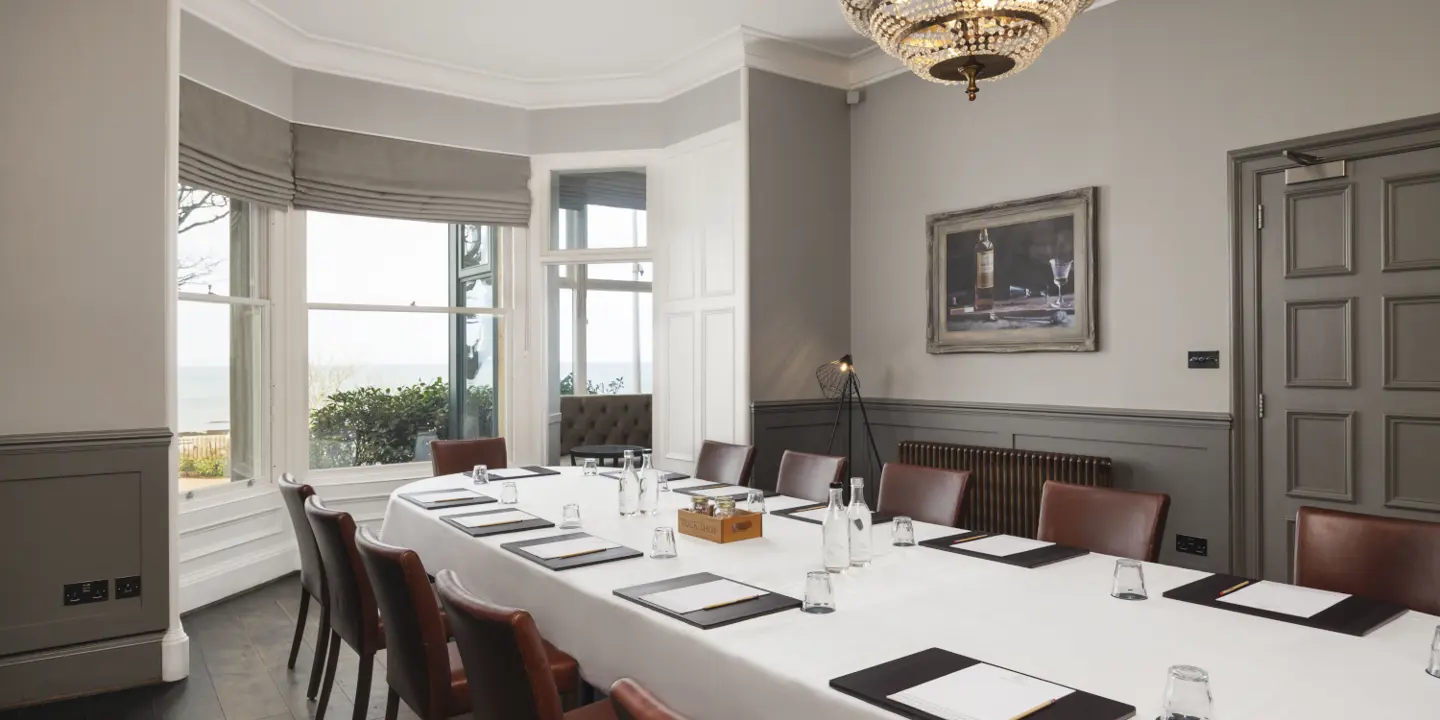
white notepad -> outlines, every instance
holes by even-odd
[[[468,500],[477,498],[479,494],[466,490],[461,489],[459,490],[446,490],[425,492],[412,494],[411,497],[422,502],[429,503],[447,502],[457,500]]]
[[[672,489],[681,489],[711,484],[710,482],[693,478],[672,480],[668,482],[668,486]]]
[[[690,494],[708,497],[737,496],[747,496],[750,489],[736,486],[729,486],[721,488],[713,488],[695,491]]]
[[[828,511],[828,507],[798,512],[788,514],[792,517],[812,520],[818,522],[823,522]]]
[[[1299,617],[1310,618],[1352,596],[1329,591],[1265,581],[1259,581],[1217,599],[1221,602]]]
[[[645,595],[643,599],[667,609],[677,614],[683,614],[703,609],[712,606],[759,597],[770,593],[760,589],[723,579],[692,586]]]
[[[999,535],[976,540],[964,541],[951,545],[956,548],[997,557],[1007,557],[1032,550],[1052,546],[1054,543],[1006,535]]]
[[[518,511],[509,511],[490,514],[453,518],[454,521],[468,528],[486,527],[501,524],[505,524],[532,519],[531,515]]]
[[[1068,688],[993,666],[981,663],[889,696],[893,700],[946,720],[1009,720],[1028,713],[1075,692]]]
[[[521,468],[512,468],[492,469],[487,472],[491,480],[498,479],[509,479],[536,476],[536,472],[523,467]]]
[[[542,559],[555,559],[577,554],[594,552],[619,547],[616,543],[594,537],[584,537],[570,540],[529,546],[522,548],[526,553]]]

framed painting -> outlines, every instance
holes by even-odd
[[[1026,352],[1049,351],[1091,352],[1097,350],[1098,301],[1096,243],[1098,228],[1096,208],[1098,189],[1091,187],[1040,198],[1011,202],[977,209],[936,214],[926,218],[929,238],[928,317],[928,352],[934,354],[964,352]]]

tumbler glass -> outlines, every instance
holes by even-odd
[[[1130,601],[1139,601],[1148,599],[1144,580],[1142,563],[1132,559],[1118,559],[1115,565],[1112,589],[1112,597]]]
[[[762,514],[767,512],[766,508],[764,491],[759,489],[751,489],[748,493],[746,509],[752,512]]]
[[[586,458],[583,462],[583,468],[582,473],[584,477],[596,476],[598,473],[598,467],[597,460],[593,458]]]
[[[676,558],[677,552],[674,527],[655,527],[652,545],[651,559],[661,559]]]
[[[1440,678],[1440,627],[1437,627],[1431,650],[1429,666],[1427,670],[1428,674],[1435,677]]]
[[[1192,666],[1179,665],[1170,667],[1164,697],[1162,720],[1213,720],[1211,695],[1208,674],[1202,669]]]
[[[512,505],[518,503],[518,489],[514,481],[507,481],[502,484],[500,502],[503,504]]]
[[[802,611],[813,614],[826,614],[835,612],[835,605],[834,592],[830,573],[824,570],[807,572],[806,583]]]
[[[915,545],[914,527],[912,518],[905,516],[895,516],[892,522],[892,545],[897,546],[906,547]]]
[[[582,527],[581,519],[580,506],[574,503],[564,505],[562,512],[562,519],[559,527],[562,529],[577,529]]]
[[[489,473],[488,468],[485,464],[474,465],[472,472],[473,484],[488,484],[489,480]]]

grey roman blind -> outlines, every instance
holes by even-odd
[[[527,157],[453,148],[297,124],[293,126],[296,194],[294,204],[296,208],[407,219],[523,226],[529,223],[531,199],[528,183],[531,163]]]
[[[569,173],[559,176],[557,192],[560,207],[569,210],[583,210],[586,205],[596,205],[637,210],[646,210],[646,177],[643,172],[631,171],[609,171],[592,173]]]
[[[184,183],[204,188],[235,198],[282,208],[291,205],[294,194],[291,127],[290,122],[181,77],[179,117],[179,178]]]

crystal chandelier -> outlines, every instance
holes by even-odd
[[[1074,16],[1088,8],[1095,0],[839,0],[850,26],[876,43],[889,54],[903,61],[912,72],[930,81],[950,85],[966,82],[970,101],[976,100],[978,80],[995,80],[1022,71],[1037,58],[1047,43],[1060,35]]]

